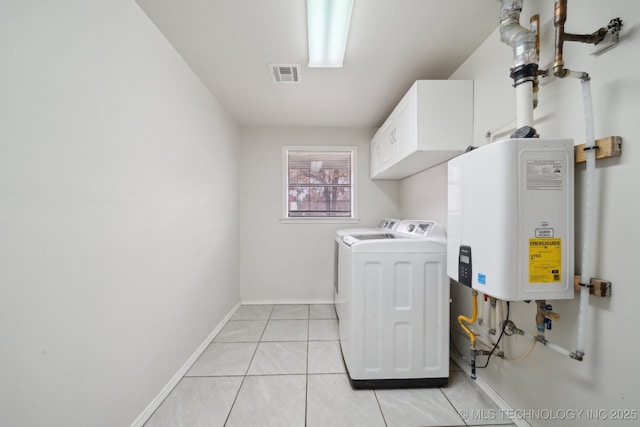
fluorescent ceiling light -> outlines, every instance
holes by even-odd
[[[307,0],[308,39],[309,55],[309,67],[342,67],[343,63],[353,4],[353,0]]]

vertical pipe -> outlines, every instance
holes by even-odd
[[[594,123],[590,83],[590,79],[587,74],[582,80],[583,97],[585,120],[587,158],[585,180],[583,187],[583,222],[582,245],[581,275],[580,284],[589,284],[593,275],[595,240],[595,228],[598,204],[595,177],[595,146]],[[580,292],[580,299],[576,345],[575,359],[581,360],[585,349],[584,340],[587,312],[589,301],[589,287],[583,286]]]
[[[516,96],[516,128],[519,129],[525,126],[533,127],[533,81],[528,81],[515,86]]]
[[[554,20],[555,34],[555,57],[553,67],[554,76],[562,78],[566,76],[567,72],[564,68],[563,55],[564,27],[567,17],[567,0],[555,0]]]
[[[492,297],[490,299],[490,328],[489,333],[493,335],[496,333],[496,298]]]
[[[530,18],[530,23],[532,31],[534,31],[535,35],[535,43],[536,55],[539,59],[540,51],[540,17],[537,13]],[[535,74],[532,86],[533,109],[537,108],[538,104],[539,80],[539,74],[537,73]],[[533,119],[533,112],[532,117]]]
[[[547,302],[544,300],[536,300],[537,307],[536,316],[537,339],[542,342],[546,342],[545,335],[545,324],[544,319],[545,319],[543,307]]]
[[[593,275],[595,243],[595,229],[598,201],[598,193],[595,180],[595,140],[593,110],[589,75],[585,72],[576,73],[564,68],[563,55],[563,41],[579,41],[587,43],[598,43],[606,35],[607,29],[603,28],[590,35],[575,35],[565,33],[564,28],[567,17],[567,0],[555,0],[554,20],[555,34],[555,58],[553,68],[553,72],[556,77],[573,77],[580,78],[582,83],[583,102],[585,121],[585,132],[587,156],[585,179],[583,186],[583,221],[581,274],[580,281],[581,285],[576,343],[576,351],[570,354],[572,358],[579,360],[583,359],[585,347],[584,340],[589,299],[589,290],[588,286]]]
[[[523,0],[502,0],[500,19],[500,40],[512,47],[514,56],[513,66],[510,76],[513,80],[516,91],[516,111],[517,129],[528,128],[533,130],[534,82],[537,76],[538,64],[538,53],[536,47],[536,33],[520,25],[520,15],[523,5]]]

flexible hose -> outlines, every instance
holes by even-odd
[[[472,290],[473,304],[473,309],[472,318],[468,318],[463,315],[458,315],[458,321],[461,326],[465,331],[469,337],[470,341],[470,354],[471,376],[472,379],[476,379],[476,357],[475,338],[475,334],[471,330],[464,322],[475,323],[477,319],[478,308],[477,303],[477,297],[478,293],[475,289]]]
[[[469,318],[463,315],[458,315],[458,322],[469,337],[472,348],[475,346],[475,335],[465,323],[469,323],[471,324],[476,322],[477,318],[478,309],[477,300],[477,291],[473,289],[472,293],[473,301],[473,307],[472,318]]]
[[[522,355],[514,359],[505,358],[505,360],[512,362],[519,362],[525,359],[530,355],[534,348],[537,341],[536,339],[532,339],[531,345],[530,346],[528,350]]]

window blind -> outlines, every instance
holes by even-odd
[[[352,151],[321,151],[289,150],[287,154],[288,198],[288,217],[352,217]]]

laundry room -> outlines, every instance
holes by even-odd
[[[634,218],[640,203],[634,183],[640,182],[637,117],[640,81],[637,75],[640,5],[633,1],[561,0],[349,0],[342,56],[327,59],[313,57],[312,18],[328,0],[201,1],[109,0],[41,2],[26,0],[0,4],[0,112],[0,426],[267,426],[636,425],[640,408],[640,393],[635,385],[635,357],[640,350],[632,318],[640,293],[633,267],[640,230]]]

